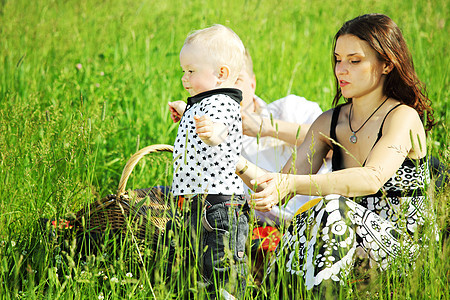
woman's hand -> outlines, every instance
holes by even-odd
[[[171,118],[173,121],[175,123],[179,121],[180,121],[181,117],[183,114],[186,108],[187,104],[183,101],[182,101],[178,100],[180,101],[168,102],[169,108],[169,110],[171,114]]]
[[[250,201],[251,207],[263,212],[270,211],[274,205],[284,204],[285,199],[292,197],[295,193],[295,184],[293,175],[277,173],[268,173],[256,179],[251,181],[251,184],[260,186],[264,189],[259,192],[252,195]]]

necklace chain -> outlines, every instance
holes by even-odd
[[[348,119],[349,127],[352,133],[352,134],[349,139],[351,143],[355,144],[357,141],[356,133],[362,129],[363,127],[370,119],[383,105],[389,98],[388,96],[373,112],[359,128],[355,131],[352,129],[351,122],[351,118],[353,106],[353,103],[351,103],[351,105]]]

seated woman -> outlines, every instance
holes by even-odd
[[[320,197],[309,210],[297,213],[283,238],[267,271],[268,275],[276,273],[293,285],[304,285],[308,290],[320,286],[325,282],[345,282],[357,258],[364,258],[383,269],[403,253],[412,261],[416,256],[420,241],[416,235],[425,223],[433,223],[433,218],[428,213],[429,201],[426,197],[425,190],[429,180],[425,131],[433,126],[433,115],[424,87],[417,77],[407,46],[399,28],[389,17],[377,13],[358,17],[345,23],[335,36],[333,49],[335,78],[337,91],[333,102],[335,108],[325,112],[314,122],[308,132],[304,143],[299,146],[296,158],[288,161],[281,173],[267,173],[241,157],[236,169],[246,184],[258,191],[252,198],[251,204],[256,210],[267,211],[296,194],[315,195]],[[313,175],[320,167],[329,150],[333,150],[332,164],[334,172]],[[295,289],[284,282],[278,286],[289,294],[295,294]],[[347,103],[337,105],[342,96]]]

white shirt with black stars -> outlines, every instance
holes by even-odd
[[[186,110],[180,122],[173,150],[174,168],[172,186],[172,192],[174,196],[193,194],[216,194],[231,195],[244,193],[243,181],[235,173],[235,168],[241,152],[242,144],[242,123],[240,111],[240,102],[242,98],[242,93],[239,89],[223,88],[204,92],[189,98]],[[228,128],[228,134],[225,141],[215,146],[208,146],[197,136],[194,118],[195,114],[199,116],[208,115],[216,123],[222,123]]]

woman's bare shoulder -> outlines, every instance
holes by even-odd
[[[333,114],[336,108],[332,108],[324,112],[317,118],[313,124],[313,127],[317,129],[320,129],[320,131],[324,131],[329,132],[330,127],[333,116]],[[340,115],[343,115],[342,110],[341,108]],[[341,116],[338,118],[342,120],[342,116]]]
[[[412,158],[423,157],[426,153],[426,147],[415,147],[415,145],[425,145],[426,141],[426,136],[423,123],[417,111],[412,107],[405,105],[400,105],[393,110],[386,119],[383,129],[383,137],[389,139],[387,141],[399,143],[403,142],[406,148],[410,149],[407,155]]]
[[[389,123],[401,124],[405,124],[402,126],[409,125],[422,125],[422,121],[417,111],[413,108],[407,105],[400,105],[394,109],[390,114],[386,120],[386,125],[389,126]]]
[[[311,138],[314,136],[316,139],[316,141],[319,140],[325,143],[330,146],[330,133],[331,123],[333,112],[333,108],[322,113],[314,122],[311,126],[311,127],[308,133],[307,137]]]
[[[330,122],[331,121],[334,109],[335,108],[332,108],[324,112],[320,115],[317,118],[314,123],[322,124],[326,124]]]

